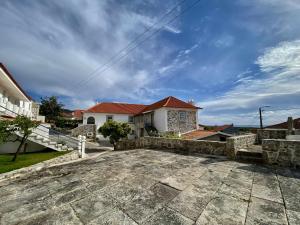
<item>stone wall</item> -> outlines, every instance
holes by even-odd
[[[73,129],[72,130],[72,136],[74,137],[78,137],[80,135],[87,136],[85,137],[89,136],[86,134],[91,133],[93,133],[93,137],[91,138],[95,139],[96,137],[96,125],[92,124],[87,124],[85,125],[80,125],[80,126]]]
[[[226,154],[229,158],[234,159],[237,151],[240,149],[243,149],[255,144],[256,142],[256,134],[249,134],[247,135],[243,135],[227,138],[226,145]]]
[[[203,154],[218,155],[225,155],[226,149],[226,142],[213,141],[191,140],[175,139],[171,139],[151,137],[146,137],[133,140],[123,140],[119,142],[116,147],[116,150],[126,150],[131,149],[144,148],[164,150],[169,150],[173,152],[182,154],[191,155]]]
[[[167,113],[167,117],[168,131],[180,132],[182,133],[197,129],[197,126],[196,111],[183,111],[186,112],[186,120],[184,121],[180,121],[179,117],[179,113],[182,111],[176,110],[168,110]]]
[[[266,140],[262,140],[263,158],[266,164],[275,164],[283,166],[300,166],[300,141],[296,141],[280,139],[264,139]]]
[[[288,130],[286,129],[262,129],[264,130],[258,129],[257,132],[257,139],[258,143],[262,143],[262,140],[265,139],[285,139],[288,132]]]

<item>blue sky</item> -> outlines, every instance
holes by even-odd
[[[98,101],[112,101],[136,103],[150,103],[171,95],[186,100],[193,99],[199,106],[204,108],[200,113],[200,122],[208,124],[234,123],[239,124],[258,124],[257,107],[269,104],[273,109],[282,108],[296,108],[300,106],[300,0],[203,0],[190,10],[176,19],[173,23],[165,25],[168,21],[191,5],[194,1],[157,0],[141,1],[56,0],[48,1],[18,0],[2,0],[0,7],[0,61],[4,63],[27,92],[37,99],[44,96],[57,95],[68,108],[86,108]],[[91,73],[153,24],[156,24],[153,30],[159,33],[140,45],[120,62],[112,66],[104,72]],[[267,124],[286,119],[289,115],[300,117],[300,111],[296,109],[287,111],[265,112]],[[162,21],[158,19],[175,5],[180,3],[174,12]]]

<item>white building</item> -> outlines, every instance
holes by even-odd
[[[118,122],[126,122],[130,124],[133,131],[132,135],[135,135],[139,137],[147,135],[153,130],[157,131],[160,133],[168,132],[183,133],[198,129],[198,111],[200,108],[171,96],[149,105],[104,102],[97,104],[83,112],[83,124],[96,124],[97,129],[109,120],[114,120]]]
[[[45,116],[39,116],[39,104],[33,102],[31,98],[30,98],[16,81],[11,74],[4,65],[0,62],[0,120],[12,119],[18,115],[23,115],[28,117],[33,120],[44,122]],[[32,136],[27,140],[28,148],[28,152],[44,150],[47,147],[56,150],[58,149],[56,143],[49,139],[49,124],[42,124],[34,130]],[[0,153],[14,153],[16,150],[19,144],[18,142],[8,142],[0,145]],[[18,136],[17,132],[15,135]]]
[[[18,84],[9,72],[1,62],[0,64],[0,115],[5,116],[9,116],[14,117],[18,114],[23,115],[25,115],[31,118],[33,116],[32,111],[32,100],[23,90]]]

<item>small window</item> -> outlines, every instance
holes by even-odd
[[[87,122],[87,124],[95,124],[95,118],[93,117],[88,117]]]
[[[129,116],[128,119],[129,124],[130,123],[134,123],[134,117],[133,116]]]
[[[114,120],[113,119],[113,115],[107,115],[106,117],[106,121]]]
[[[184,122],[186,121],[186,112],[182,111],[183,112],[179,112],[179,121]]]

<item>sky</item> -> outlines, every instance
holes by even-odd
[[[98,102],[108,101],[149,104],[168,96],[174,96],[186,101],[192,99],[199,106],[203,108],[199,113],[200,124],[218,124],[233,123],[237,125],[255,125],[259,124],[258,108],[266,105],[270,106],[263,114],[265,123],[270,124],[287,120],[287,116],[300,117],[300,50],[300,0],[167,0],[163,1],[157,0],[57,0],[45,1],[23,0],[1,0],[0,9],[0,61],[4,63],[24,89],[37,101],[42,97],[56,95],[68,109],[85,109]]]

